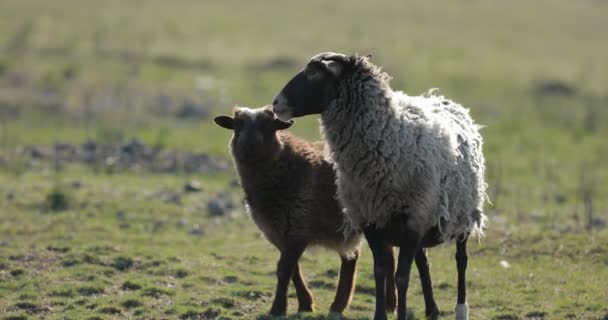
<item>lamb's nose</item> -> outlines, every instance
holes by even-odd
[[[275,106],[278,104],[278,98],[275,97],[273,100],[272,105]]]

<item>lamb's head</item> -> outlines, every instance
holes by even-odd
[[[233,111],[233,116],[219,116],[214,118],[214,122],[219,126],[233,131],[233,136],[230,145],[232,153],[238,161],[256,161],[271,158],[279,151],[282,145],[277,135],[277,131],[289,128],[293,123],[292,121],[288,122],[281,121],[275,117],[270,106],[254,109],[236,106]]]
[[[326,110],[329,106],[338,96],[338,87],[340,79],[346,74],[356,59],[356,57],[332,52],[326,52],[315,55],[305,67],[305,68],[293,77],[273,100],[273,110],[279,119],[286,121],[295,117],[299,117],[312,114],[319,114]]]

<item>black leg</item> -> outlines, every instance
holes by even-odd
[[[311,293],[307,287],[305,283],[298,263],[296,262],[293,273],[292,277],[292,281],[295,287],[298,300],[298,312],[314,312],[314,301]]]
[[[386,263],[387,267],[386,288],[387,313],[392,313],[396,310],[397,302],[396,292],[395,275],[395,270],[396,266],[395,263],[395,259],[393,250],[392,245],[388,244],[385,250],[388,254],[387,255]]]
[[[376,300],[374,320],[388,320],[386,312],[386,294],[385,287],[387,270],[386,269],[386,257],[387,253],[384,238],[385,231],[382,229],[377,229],[373,224],[364,228],[364,234],[368,242],[368,244],[372,252],[374,263],[374,276],[375,282]]]
[[[295,267],[299,259],[306,248],[306,244],[300,243],[289,243],[281,253],[281,255],[277,265],[277,283],[274,301],[271,309],[270,314],[276,316],[285,315],[287,307],[287,292],[289,281],[292,276]]]
[[[423,248],[418,251],[415,258],[415,262],[419,272],[421,284],[422,289],[424,298],[425,306],[425,315],[427,319],[431,319],[436,320],[439,316],[439,311],[433,296],[432,282],[430,272],[430,268],[429,263],[427,257],[427,251]]]
[[[457,265],[458,277],[458,292],[456,310],[456,320],[468,320],[468,306],[466,300],[466,270],[468,261],[467,250],[468,233],[459,238],[456,243],[456,253],[455,257]]]
[[[406,312],[407,308],[406,297],[409,284],[409,277],[412,263],[419,249],[421,238],[417,233],[407,227],[406,222],[402,221],[400,236],[400,247],[396,277],[396,284],[398,293],[397,314],[397,320],[406,320],[407,316]]]

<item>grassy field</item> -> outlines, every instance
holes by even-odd
[[[493,2],[475,0],[439,1],[221,1],[58,1],[7,0],[0,2],[0,319],[264,319],[272,300],[277,252],[264,240],[244,212],[239,187],[235,187],[227,147],[229,132],[214,126],[210,120],[216,114],[229,113],[233,105],[261,106],[267,103],[310,56],[321,51],[373,53],[373,60],[393,76],[393,86],[415,95],[437,86],[444,94],[468,107],[483,128],[491,204],[486,211],[491,221],[485,239],[470,242],[468,281],[471,319],[608,319],[608,89],[607,2],[557,0]],[[134,138],[163,152],[200,152],[227,165],[227,169],[155,172],[138,165],[119,169],[106,158],[91,164],[66,159],[37,158],[23,150],[45,150],[60,143],[77,146],[89,141],[122,147]],[[295,293],[291,289],[288,319],[325,319],[336,285],[339,260],[332,252],[313,250],[304,254],[302,268],[318,304],[316,314],[296,314]],[[456,275],[453,246],[445,245],[430,251],[435,292],[443,318],[452,319],[456,295]],[[346,319],[368,319],[373,313],[373,287],[371,255],[366,246],[360,263],[357,289]],[[413,319],[423,319],[424,306],[417,276],[414,272],[409,305]],[[316,118],[299,119],[292,131],[311,139],[319,138]],[[222,215],[212,215],[212,205],[218,197],[226,197],[235,205]],[[201,192],[184,192],[183,185],[194,179],[202,184]]]

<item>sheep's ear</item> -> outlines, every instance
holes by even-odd
[[[228,116],[219,116],[214,118],[214,122],[219,126],[228,129],[233,130],[234,128],[234,119]]]
[[[287,122],[282,121],[278,119],[274,119],[273,122],[275,130],[283,130],[288,128],[292,126],[294,122],[295,121],[291,120]]]
[[[321,61],[325,66],[334,76],[338,77],[342,74],[343,67],[342,63],[334,60],[323,60]]]

